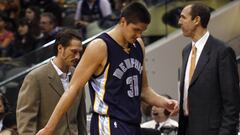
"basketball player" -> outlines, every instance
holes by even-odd
[[[168,110],[173,114],[176,114],[178,110],[178,105],[177,101],[169,99],[159,95],[148,85],[147,76],[144,63],[144,45],[141,36],[142,32],[146,29],[151,19],[150,15],[146,8],[141,4],[137,2],[133,2],[123,9],[119,23],[110,31],[101,35],[90,43],[86,49],[81,60],[76,69],[73,76],[68,90],[64,94],[60,100],[47,124],[37,135],[51,135],[57,123],[70,106],[81,88],[89,81],[89,85],[91,94],[93,113],[91,124],[91,135],[140,135],[140,130],[141,115],[140,108],[140,101],[142,100],[153,106],[162,107]]]

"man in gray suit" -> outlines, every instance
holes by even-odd
[[[212,36],[207,29],[207,27],[210,17],[210,11],[208,7],[201,3],[194,3],[189,5],[188,5],[182,10],[179,22],[181,28],[184,36],[191,38],[192,42],[184,48],[182,54],[183,58],[180,91],[180,101],[179,128],[178,135],[237,135],[237,128],[239,117],[239,79],[237,70],[236,57],[234,52],[231,48],[221,41]]]
[[[83,49],[81,42],[81,37],[77,36],[79,35],[73,31],[68,30],[58,34],[55,43],[54,47],[54,51],[55,57],[46,64],[32,71],[26,76],[19,93],[17,105],[17,123],[18,133],[21,135],[35,135],[37,131],[45,126],[61,96],[67,90],[71,76],[74,70],[74,66],[76,65],[80,58],[80,53]],[[54,135],[87,135],[86,128],[86,115],[85,94],[82,90],[78,95],[78,96],[71,108],[65,115],[61,120],[57,127],[57,129],[54,133]]]

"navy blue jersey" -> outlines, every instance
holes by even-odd
[[[143,54],[142,49],[139,43],[137,42],[133,44],[129,44],[130,52],[126,53],[120,45],[110,37],[107,33],[103,33],[98,37],[105,41],[107,48],[107,53],[108,55],[106,64],[104,70],[100,75],[96,76],[92,76],[89,82],[90,94],[91,94],[92,106],[94,113],[101,115],[106,115],[112,118],[116,119],[132,124],[138,124],[141,122],[140,99],[142,84],[143,59]]]

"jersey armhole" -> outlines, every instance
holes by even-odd
[[[100,76],[104,73],[106,69],[109,64],[109,49],[106,41],[102,38],[99,38],[104,41],[107,48],[107,59],[103,69],[100,73],[101,74],[95,75],[94,73],[93,77],[96,78]]]
[[[139,45],[141,52],[141,54],[144,62],[145,57],[144,50],[144,49],[139,41],[138,40],[134,43],[137,43]]]

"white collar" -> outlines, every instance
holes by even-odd
[[[51,58],[51,62],[59,77],[62,78],[66,78],[66,77],[71,75],[72,73],[70,69],[69,68],[68,73],[65,73],[61,71],[53,61],[53,60],[55,57],[52,59]]]
[[[209,36],[210,36],[210,34],[208,31],[196,42],[192,41],[192,45],[195,45],[198,51],[200,52],[204,49],[203,48],[205,45]]]

